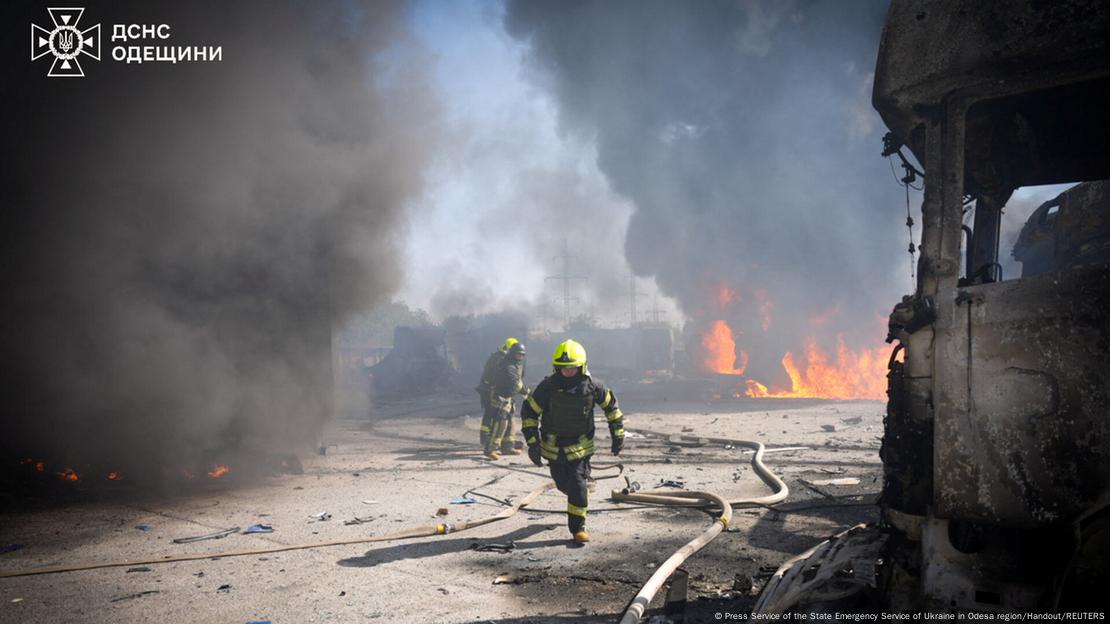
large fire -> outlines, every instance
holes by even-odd
[[[837,353],[833,361],[812,339],[806,347],[805,360],[800,366],[795,360],[794,354],[790,351],[783,357],[782,364],[791,380],[792,388],[772,390],[755,380],[746,380],[748,397],[760,397],[856,399],[885,399],[886,380],[889,346],[853,351],[846,346],[842,336],[838,336]]]
[[[737,356],[735,341],[731,329],[724,320],[716,320],[702,338],[702,344],[708,354],[704,362],[705,366],[711,371],[721,374],[742,375],[747,365],[748,359],[748,354],[742,350]]]
[[[848,347],[842,335],[838,334],[835,354],[827,353],[812,336],[807,340],[803,353],[786,352],[780,361],[791,382],[789,388],[771,388],[756,379],[746,379],[746,395],[750,397],[817,398],[842,399],[885,399],[886,377],[890,347],[884,346],[854,350]],[[738,347],[733,332],[725,320],[714,320],[701,336],[705,354],[702,363],[706,370],[720,374],[743,375],[749,360],[749,354]],[[767,331],[771,325],[773,304],[766,291],[756,289],[753,294],[763,330]],[[812,328],[824,327],[840,313],[839,305],[814,315],[809,320]],[[717,301],[722,307],[739,299],[739,293],[723,286],[717,294]]]

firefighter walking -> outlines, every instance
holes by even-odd
[[[512,425],[514,406],[513,398],[517,394],[527,395],[529,389],[523,383],[526,353],[524,344],[515,341],[509,348],[508,352],[497,367],[492,379],[489,403],[485,418],[489,422],[490,432],[483,448],[486,457],[495,460],[500,459],[502,454],[522,454],[516,443],[516,435]]]
[[[480,428],[480,445],[484,450],[488,444],[491,433],[491,420],[490,401],[494,379],[502,365],[512,345],[518,342],[517,338],[509,337],[487,358],[479,383],[475,390],[479,395],[482,413],[482,420]]]
[[[611,439],[611,450],[614,456],[620,454],[624,439],[623,418],[616,396],[600,382],[592,378],[588,371],[586,352],[582,345],[571,339],[559,344],[553,355],[554,374],[541,381],[523,404],[521,410],[523,432],[531,461],[538,466],[543,466],[542,459],[547,459],[551,475],[559,490],[567,496],[567,513],[568,527],[576,542],[583,543],[591,540],[585,528],[588,505],[588,480],[590,476],[590,459],[595,449],[594,407],[599,405],[605,413]]]

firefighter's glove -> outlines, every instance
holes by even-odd
[[[623,447],[623,438],[614,438],[612,441],[611,451],[614,456],[618,456]]]
[[[528,454],[531,461],[537,466],[542,467],[542,458],[541,451],[539,445],[529,445]]]

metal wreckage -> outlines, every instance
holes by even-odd
[[[890,8],[878,56],[872,102],[890,130],[884,152],[902,157],[906,185],[923,178],[922,232],[916,291],[896,305],[890,316],[888,342],[896,342],[888,377],[888,405],[881,453],[885,474],[879,526],[850,529],[789,561],[773,575],[757,603],[756,612],[1058,612],[1105,611],[1110,585],[1110,182],[1110,53],[1110,10],[1098,1],[973,3],[957,0],[895,0]],[[1082,182],[1033,212],[1012,253],[1023,265],[1022,276],[1003,276],[999,258],[1001,212],[1017,187]],[[915,168],[902,149],[907,149],[921,166]],[[974,219],[964,225],[973,204]]]

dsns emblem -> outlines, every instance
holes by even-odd
[[[85,9],[71,8],[47,8],[54,25],[51,31],[34,24],[31,27],[31,60],[34,61],[48,54],[53,54],[54,60],[48,73],[49,77],[80,77],[85,76],[78,58],[84,53],[95,60],[100,61],[101,37],[99,24],[80,31],[77,25]]]

